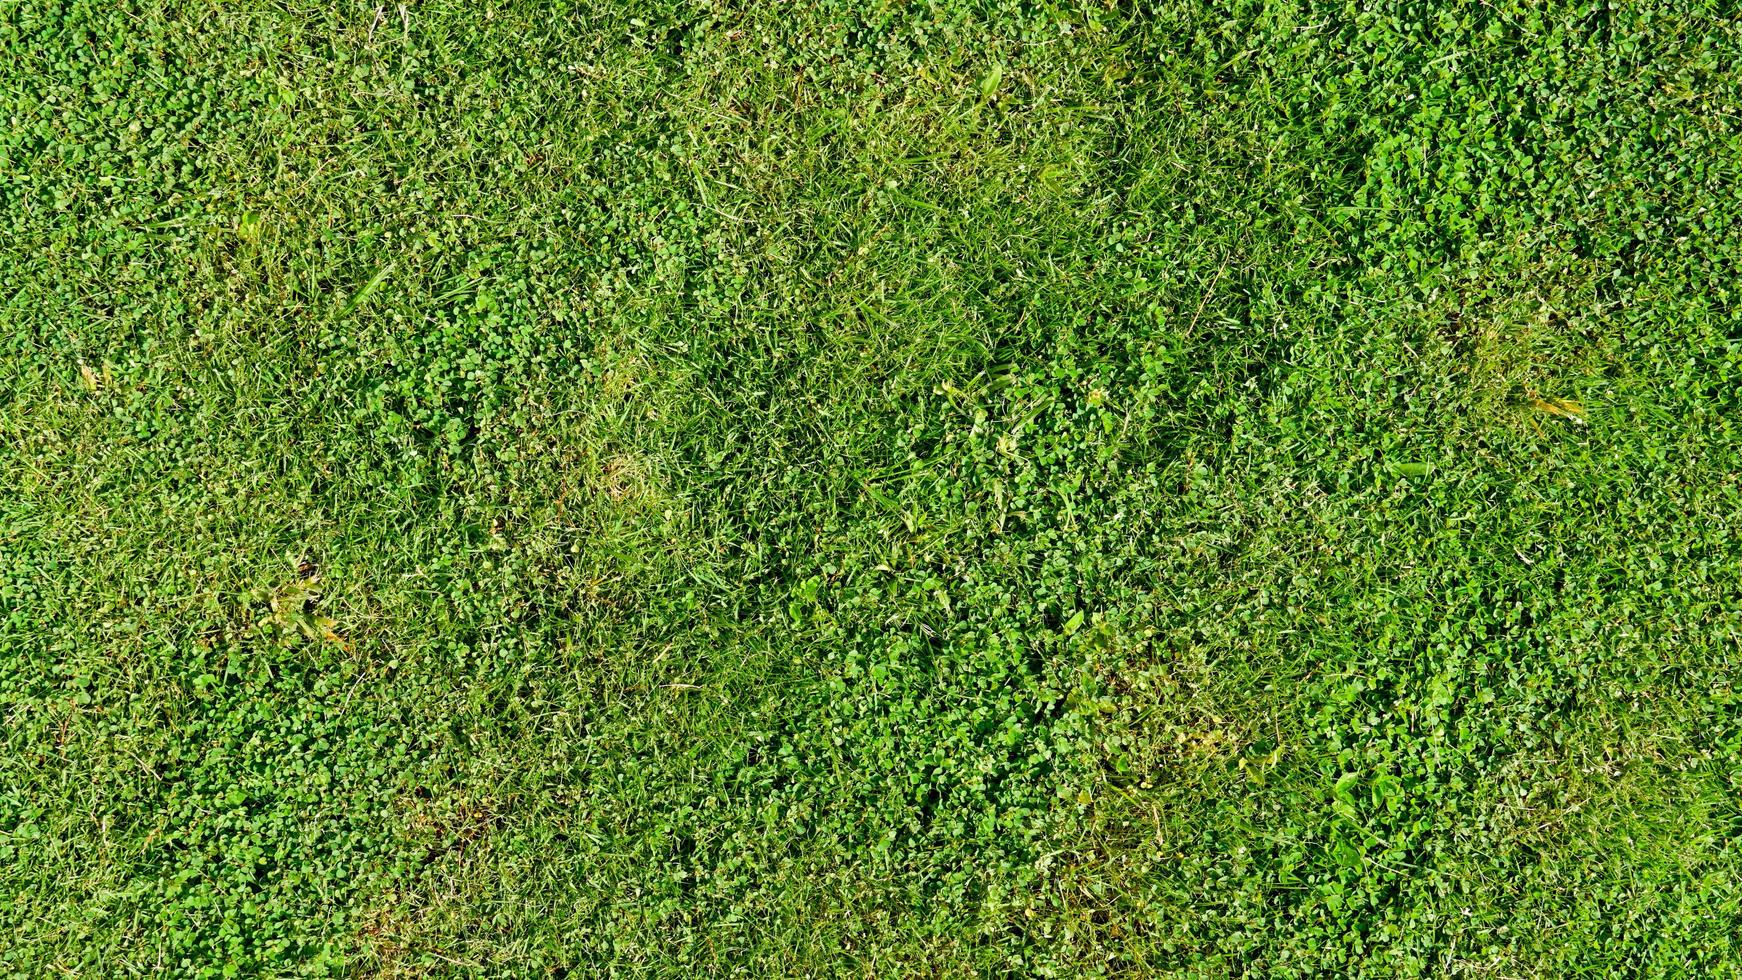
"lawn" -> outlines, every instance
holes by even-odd
[[[13,0],[0,8],[0,977],[1718,977],[1742,970],[1742,21],[1731,3],[1682,0],[1351,3],[1298,0],[830,0],[594,3]]]

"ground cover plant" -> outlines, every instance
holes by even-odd
[[[1742,26],[1729,3],[1673,2],[1186,2],[230,3],[15,0],[0,19],[0,976],[620,976],[1693,977],[1742,973],[1742,722],[1738,707],[1742,197]]]

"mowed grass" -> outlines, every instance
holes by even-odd
[[[0,9],[0,973],[9,976],[600,976],[1709,977],[1742,971],[1742,716],[1739,698],[1742,328],[1742,29],[1725,3],[1143,3],[125,4],[23,0]]]

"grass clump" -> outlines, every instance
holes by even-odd
[[[0,974],[11,976],[1717,976],[1742,965],[1737,616],[1738,408],[1742,31],[1723,5],[1079,3],[485,5],[430,2],[392,6],[15,3],[1,12],[0,260],[0,909]]]

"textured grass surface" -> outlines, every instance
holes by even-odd
[[[1742,33],[1728,4],[1013,3],[134,5],[21,1],[0,9],[0,686],[0,975],[70,976],[1725,976],[1742,970],[1742,721],[1738,705],[1742,208]]]

